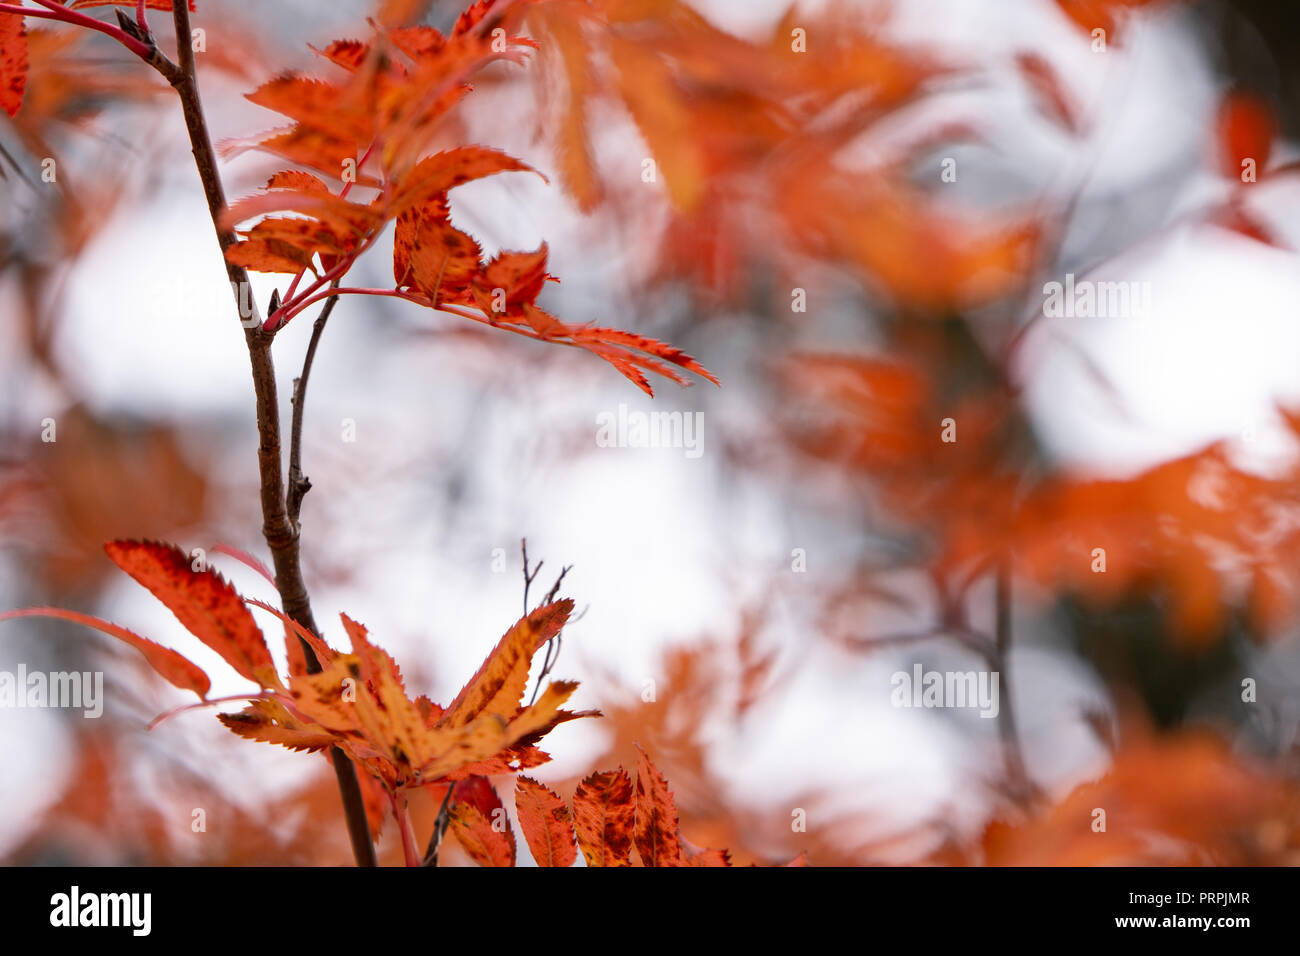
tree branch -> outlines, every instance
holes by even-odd
[[[319,636],[301,570],[298,530],[289,519],[282,477],[279,408],[274,367],[270,347],[273,335],[263,332],[259,311],[250,295],[251,315],[241,317],[249,353],[256,399],[261,508],[263,516],[263,533],[272,555],[276,584],[285,614]],[[163,73],[180,98],[195,161],[237,303],[244,299],[240,293],[250,287],[247,271],[225,259],[225,251],[238,240],[232,229],[221,225],[220,218],[227,202],[198,92],[187,0],[173,0],[173,16],[178,43],[179,68]],[[330,753],[342,799],[354,856],[359,866],[375,866],[377,862],[354,764],[337,746]],[[310,647],[303,642],[308,672],[320,672],[320,664]]]

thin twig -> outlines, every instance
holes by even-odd
[[[535,704],[542,685],[558,661],[562,646],[563,631],[556,634],[547,644],[543,665],[539,673],[530,702],[530,706]],[[548,593],[538,607],[543,607],[554,601],[566,575],[571,570],[572,566],[564,566]],[[525,596],[525,613],[528,613],[527,602],[528,584],[533,579],[526,575]],[[531,577],[535,576],[542,566],[540,560]]]
[[[427,867],[437,867],[441,843],[449,822],[449,806],[456,784],[453,783],[449,785],[435,821],[434,829],[423,860],[423,865]]]
[[[526,538],[520,540],[523,565],[524,586],[523,599],[523,612],[526,616],[529,612],[529,594],[532,582],[540,571],[544,562],[540,559],[530,574],[529,567],[529,561],[526,546]]]
[[[295,381],[291,400],[293,409],[292,414],[287,495],[286,506],[288,517],[296,531],[300,531],[299,518],[302,501],[311,484],[301,470],[301,444],[305,398],[310,373],[319,341],[338,298],[333,297],[328,299],[314,324],[300,376]],[[335,288],[339,280],[335,280]]]

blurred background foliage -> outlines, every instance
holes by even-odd
[[[324,344],[308,411],[305,555],[316,606],[362,615],[419,686],[446,687],[518,613],[518,576],[492,576],[490,554],[524,536],[553,563],[577,566],[565,584],[590,614],[569,630],[564,664],[607,718],[537,775],[567,796],[589,769],[632,765],[639,741],[673,784],[688,839],[750,864],[806,855],[813,864],[1295,863],[1300,852],[1299,752],[1300,468],[1294,457],[1300,382],[1275,384],[1279,413],[1248,406],[1232,382],[1254,374],[1223,361],[1223,379],[1182,381],[1280,434],[1284,453],[1262,462],[1210,425],[1170,453],[1149,420],[1145,460],[1113,459],[1062,410],[1124,420],[1135,382],[1117,382],[1095,346],[1053,333],[1042,313],[1044,283],[1126,262],[1128,279],[1193,284],[1205,261],[1173,242],[1229,241],[1263,268],[1295,270],[1297,97],[1296,5],[1258,1],[1018,0],[977,16],[942,0],[781,5],[673,0],[537,0],[521,14],[539,47],[527,67],[486,69],[445,139],[502,146],[552,176],[551,187],[495,184],[453,203],[453,218],[488,247],[551,247],[556,313],[651,334],[695,355],[724,381],[642,403],[597,363],[420,316],[398,304],[342,303]],[[4,605],[51,604],[142,621],[99,549],[115,536],[259,546],[248,378],[169,94],[102,38],[34,28],[27,104],[0,132],[0,297],[4,314],[0,465],[0,562]],[[201,714],[142,730],[172,699],[127,656],[74,628],[45,624],[5,629],[0,667],[105,670],[111,704],[102,720],[0,711],[9,819],[0,846],[7,863],[325,864],[349,859],[335,792],[323,761],[270,750],[250,756]],[[239,95],[283,68],[324,69],[306,47],[367,29],[353,3],[200,1],[195,23],[209,32],[199,68],[215,129],[233,138],[266,123]],[[591,414],[625,403],[705,412],[707,469],[594,446]],[[889,672],[928,667],[1002,672],[999,720],[889,708]],[[387,25],[455,22],[457,4],[388,0],[367,11]],[[1235,315],[1217,314],[1221,334],[1300,358]],[[229,165],[227,193],[241,195],[271,170],[251,156]],[[199,235],[190,258],[159,265],[152,247]],[[348,415],[375,437],[353,448],[339,442],[335,422]],[[302,342],[287,335],[276,347],[283,381],[294,375]],[[1242,155],[1260,159],[1259,184],[1232,181]],[[1127,252],[1153,244],[1172,252],[1160,270]],[[420,837],[433,826],[433,800],[412,810]],[[212,274],[205,285],[165,272],[188,264]],[[386,861],[402,856],[391,828],[380,836]],[[43,157],[58,161],[57,185],[39,181]],[[1044,352],[1074,364],[1059,381]],[[1107,833],[1091,829],[1096,807],[1108,809]],[[205,808],[208,831],[191,830],[192,809]],[[1295,301],[1266,301],[1290,319]],[[1125,102],[1147,119],[1120,121]]]

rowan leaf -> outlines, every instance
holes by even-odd
[[[573,819],[578,844],[588,865],[594,867],[630,867],[635,808],[632,780],[621,767],[615,771],[596,772],[584,779],[575,791],[573,802]]]
[[[28,617],[47,617],[61,619],[93,628],[118,639],[139,651],[154,670],[173,685],[183,690],[192,690],[201,698],[205,698],[210,688],[210,680],[202,669],[175,651],[147,639],[127,629],[102,619],[72,611],[49,607],[35,607],[0,613],[0,621]]]
[[[219,714],[218,719],[229,729],[237,735],[248,739],[280,745],[294,751],[313,752],[332,746],[336,741],[335,736],[325,729],[315,725],[299,726],[281,702],[273,700],[256,700],[240,712]]]
[[[21,106],[26,86],[29,62],[26,27],[22,16],[12,13],[0,13],[0,105],[10,117],[16,116]]]
[[[436,153],[418,162],[402,180],[390,209],[390,215],[397,215],[409,209],[419,206],[460,185],[495,174],[509,171],[534,172],[546,182],[546,177],[532,167],[499,150],[478,146],[464,146]]]
[[[400,670],[393,658],[384,651],[369,642],[365,628],[345,615],[341,615],[344,628],[352,642],[353,652],[359,664],[359,677],[365,686],[358,689],[354,706],[360,724],[371,743],[382,744],[386,756],[398,765],[409,764],[417,765],[427,759],[434,746],[434,735],[426,725],[418,705],[407,696]]]
[[[444,301],[463,298],[471,280],[479,270],[482,252],[476,240],[451,224],[445,195],[438,195],[418,208],[407,210],[398,217],[394,238],[394,278],[398,289],[414,286],[426,295],[434,306]]]
[[[569,867],[575,862],[577,853],[570,810],[562,798],[545,786],[525,776],[516,779],[515,804],[520,827],[535,861],[542,867]]]
[[[282,686],[263,636],[244,601],[231,585],[214,570],[195,571],[188,556],[177,547],[158,542],[118,540],[106,543],[105,551],[112,560],[165,604],[186,628],[225,660],[241,675],[267,688]]]
[[[473,281],[472,290],[476,304],[481,311],[494,317],[521,316],[524,305],[532,305],[547,280],[555,281],[546,270],[548,250],[544,242],[538,249],[532,252],[503,251],[488,263]]]
[[[653,764],[644,750],[638,746],[639,753],[636,786],[636,803],[634,837],[644,867],[683,866],[683,854],[678,830],[679,826],[678,812],[671,792],[664,777]]]
[[[227,249],[226,258],[229,263],[262,273],[295,275],[312,267],[312,254],[304,252],[301,248],[281,239],[262,237],[254,237],[234,244]]]
[[[486,778],[476,777],[458,784],[448,814],[450,828],[470,857],[480,866],[495,867],[514,867],[516,857],[516,841],[505,809],[495,790]]]
[[[323,115],[329,115],[335,108],[341,93],[340,87],[323,79],[293,72],[285,72],[275,77],[245,95],[246,99],[255,104],[301,122],[315,123]]]
[[[602,715],[599,710],[591,710],[574,712],[561,709],[561,705],[577,690],[578,683],[574,681],[554,681],[549,684],[535,703],[519,711],[517,716],[508,723],[506,730],[509,746],[528,746],[538,741],[558,725],[571,720]]]
[[[481,715],[490,714],[509,720],[517,711],[524,692],[533,655],[562,629],[574,607],[573,600],[563,599],[536,609],[521,619],[506,632],[478,670],[449,706],[439,722],[440,727],[462,727]]]

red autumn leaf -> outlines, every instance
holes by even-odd
[[[476,777],[458,784],[448,814],[450,828],[471,858],[480,866],[499,867],[513,867],[516,859],[516,842],[505,809],[490,782],[485,777]]]
[[[149,541],[112,541],[104,547],[110,559],[144,586],[169,608],[186,628],[225,660],[241,675],[265,687],[280,687],[281,683],[263,636],[252,615],[235,589],[214,570],[195,571],[188,556],[175,546]]]
[[[463,299],[472,279],[479,270],[482,252],[476,240],[451,224],[445,196],[439,195],[420,206],[403,212],[398,218],[394,236],[394,280],[398,289],[413,287],[425,295],[433,307],[443,302]]]
[[[521,315],[523,306],[533,304],[546,281],[554,279],[546,271],[548,247],[544,243],[534,252],[503,251],[486,265],[474,280],[472,290],[478,309],[491,316]]]
[[[154,670],[175,686],[183,690],[192,690],[202,698],[206,696],[210,688],[209,678],[199,667],[178,653],[140,636],[131,631],[96,617],[51,607],[37,607],[0,613],[0,621],[25,617],[50,617],[69,621],[97,629],[128,644],[140,652]]]
[[[573,800],[573,815],[578,844],[588,865],[594,867],[626,867],[631,865],[630,860],[634,819],[634,798],[632,781],[621,767],[616,771],[596,772],[584,779],[575,792]]]
[[[391,207],[392,214],[397,214],[421,204],[458,186],[502,172],[534,172],[546,182],[546,177],[532,167],[498,150],[479,146],[467,146],[438,152],[418,162],[402,180]]]
[[[295,275],[312,267],[311,255],[305,253],[298,247],[282,240],[263,237],[251,237],[230,247],[226,255],[229,263],[262,273]]]
[[[21,106],[26,85],[28,68],[28,53],[25,23],[20,15],[9,13],[0,13],[0,104],[10,117],[15,117]]]
[[[571,814],[564,800],[548,788],[528,777],[520,776],[516,781],[515,804],[521,829],[537,865],[543,867],[569,867],[577,858]]]
[[[1262,173],[1267,164],[1278,129],[1277,122],[1271,110],[1263,100],[1251,93],[1235,92],[1226,96],[1220,104],[1216,123],[1221,173],[1231,178],[1240,179],[1246,160],[1253,160],[1257,173]]]
[[[678,812],[672,794],[664,777],[653,764],[644,750],[638,746],[638,760],[634,838],[644,867],[683,866],[683,855],[678,829]]]

